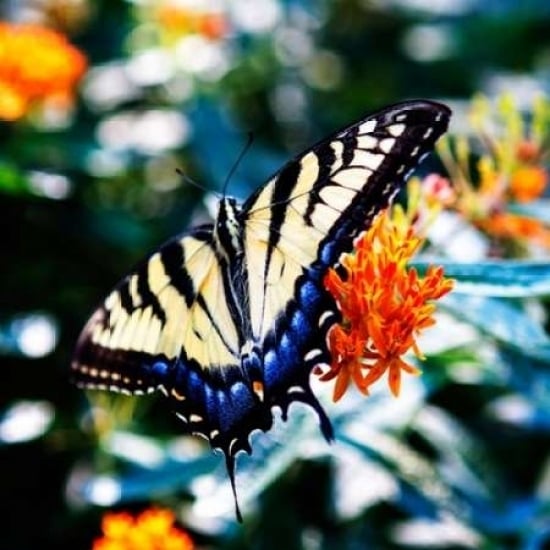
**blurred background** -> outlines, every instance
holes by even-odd
[[[87,316],[138,259],[190,224],[208,220],[210,208],[252,131],[255,140],[228,184],[228,192],[243,199],[297,152],[337,129],[386,104],[416,96],[446,101],[455,112],[451,133],[470,136],[467,113],[473,95],[482,92],[490,103],[505,92],[528,119],[533,100],[550,89],[550,6],[546,0],[125,0],[5,0],[0,5],[0,230],[2,282],[0,290],[0,365],[4,377],[0,389],[0,548],[8,550],[87,549],[101,533],[101,517],[119,509],[136,513],[155,505],[170,509],[199,548],[550,548],[550,347],[545,329],[549,287],[547,247],[527,248],[506,265],[506,277],[488,254],[473,254],[479,274],[466,273],[470,292],[448,305],[425,350],[424,376],[404,381],[403,395],[396,400],[384,389],[365,399],[349,394],[337,407],[325,400],[338,437],[334,446],[324,444],[311,413],[296,407],[287,424],[278,423],[272,432],[253,437],[254,455],[239,457],[237,480],[246,522],[238,526],[222,459],[195,438],[183,436],[178,423],[156,398],[114,398],[99,393],[91,399],[67,382],[72,348]],[[544,193],[530,214],[547,223],[550,216]],[[460,241],[461,261],[484,239],[479,235],[472,241]],[[433,158],[421,169],[445,172],[442,164]],[[10,38],[10,27],[26,24],[17,41]],[[445,254],[447,234],[437,241],[439,255]],[[58,34],[41,36],[36,26]],[[546,162],[541,141],[540,166]]]

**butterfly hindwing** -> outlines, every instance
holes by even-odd
[[[331,438],[331,425],[308,385],[312,367],[330,360],[325,336],[339,316],[335,303],[322,286],[327,269],[339,262],[340,255],[351,250],[354,239],[371,225],[374,216],[390,202],[410,172],[447,128],[450,112],[445,106],[427,101],[413,101],[389,107],[337,133],[292,160],[239,208],[233,199],[223,198],[215,225],[202,226],[165,244],[118,285],[87,323],[78,342],[71,369],[80,386],[135,393],[159,390],[167,395],[176,414],[186,423],[188,430],[208,437],[212,445],[224,451],[231,474],[238,450],[250,451],[249,436],[254,429],[268,430],[272,424],[272,406],[281,407],[284,416],[293,401],[304,401],[317,411],[325,437]]]

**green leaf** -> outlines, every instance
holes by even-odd
[[[26,179],[16,167],[16,166],[6,162],[0,161],[0,192],[14,195],[19,194],[29,193],[28,184]]]

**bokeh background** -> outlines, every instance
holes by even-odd
[[[154,505],[170,508],[200,548],[359,548],[550,548],[550,366],[545,326],[548,288],[517,299],[482,298],[499,304],[460,301],[461,307],[474,312],[460,330],[437,325],[421,379],[408,379],[398,400],[382,389],[367,399],[349,395],[336,407],[326,402],[337,431],[337,442],[329,448],[321,438],[311,414],[297,407],[288,422],[254,438],[254,456],[239,459],[238,485],[245,517],[244,526],[237,525],[222,459],[194,438],[182,436],[181,427],[158,400],[96,396],[91,400],[67,381],[73,345],[87,316],[120,277],[145,254],[192,223],[205,221],[251,131],[255,141],[226,186],[229,193],[244,198],[296,152],[375,108],[406,98],[423,97],[446,101],[455,111],[452,132],[468,134],[467,111],[472,94],[482,92],[491,100],[505,92],[513,96],[519,109],[528,110],[535,96],[550,89],[550,6],[546,0],[185,0],[20,0],[0,3],[3,21],[36,23],[62,33],[88,60],[70,100],[46,101],[0,123],[0,370],[0,548],[8,550],[87,549],[100,534],[101,517],[110,510],[140,511]],[[519,315],[498,334],[490,332],[511,310]],[[21,54],[33,71],[46,68],[23,47]],[[546,277],[547,254],[543,250],[535,258]],[[538,328],[519,334],[513,330],[531,323]],[[3,82],[16,77],[0,66]],[[442,169],[433,158],[422,169]],[[540,215],[548,220],[547,205],[542,199]]]

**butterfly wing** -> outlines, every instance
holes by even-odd
[[[178,416],[188,424],[188,430],[206,436],[214,445],[226,449],[229,443],[225,436],[238,430],[257,400],[245,384],[236,382],[234,378],[241,365],[240,352],[242,337],[234,320],[226,290],[227,286],[226,271],[215,254],[211,227],[205,227],[170,241],[150,257],[120,283],[91,317],[79,338],[72,363],[73,380],[81,387],[138,394],[160,390],[168,396]]]
[[[284,414],[291,402],[299,400],[313,406],[320,416],[322,431],[330,439],[330,425],[311,391],[308,380],[312,366],[329,361],[326,339],[327,331],[338,318],[337,308],[324,289],[322,281],[328,267],[337,263],[342,253],[351,250],[353,239],[370,226],[375,215],[386,206],[401,187],[406,177],[447,128],[450,112],[446,106],[426,101],[414,101],[392,106],[367,118],[321,142],[286,165],[267,185],[260,189],[246,202],[245,245],[253,339],[260,342],[263,361],[264,391],[267,402],[281,407]]]

